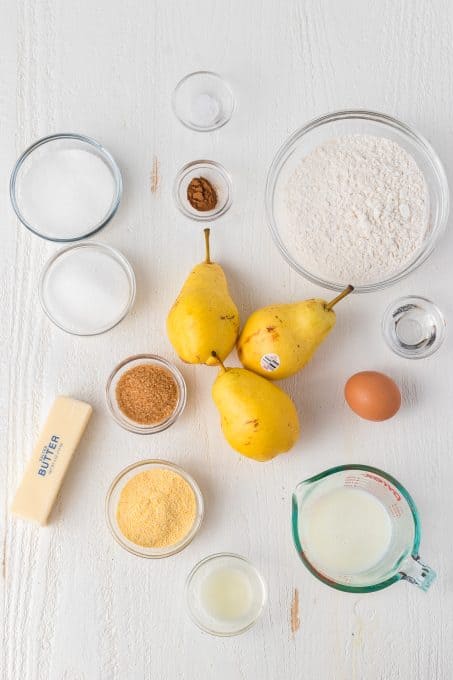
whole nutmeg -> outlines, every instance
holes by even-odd
[[[187,190],[187,198],[191,206],[195,209],[202,212],[213,210],[217,204],[217,195],[215,189],[207,179],[202,177],[193,178],[189,184]]]

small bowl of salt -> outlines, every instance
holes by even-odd
[[[230,120],[235,108],[235,99],[230,86],[223,78],[214,72],[206,71],[199,71],[187,75],[176,85],[172,98],[173,111],[181,123],[190,129],[201,132],[207,132],[215,130],[223,126]]]
[[[78,134],[66,133],[53,135],[39,140],[24,151],[14,166],[10,182],[10,197],[13,208],[21,223],[35,234],[47,240],[59,242],[72,242],[91,236],[107,224],[118,208],[122,193],[122,180],[120,171],[112,155],[97,141]]]

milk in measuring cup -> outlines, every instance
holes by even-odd
[[[312,564],[321,571],[330,574],[358,574],[371,568],[381,560],[389,548],[392,532],[391,520],[383,504],[373,495],[360,489],[343,487],[334,489],[308,503],[305,510],[302,534],[302,543]]]

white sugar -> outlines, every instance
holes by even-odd
[[[120,263],[107,252],[89,247],[83,247],[68,252],[55,260],[46,276],[43,292],[46,308],[55,321],[67,331],[83,334],[91,334],[112,326],[120,319],[128,305],[130,294],[130,286],[127,274]]]
[[[37,149],[24,166],[18,187],[20,206],[23,216],[35,230],[50,238],[71,238],[83,236],[91,231],[103,221],[110,209],[115,197],[115,181],[110,169],[100,157],[91,151],[52,144]]]

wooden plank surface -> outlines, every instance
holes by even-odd
[[[339,310],[338,327],[306,370],[286,383],[300,410],[303,432],[295,451],[267,465],[256,464],[233,453],[220,436],[218,417],[209,395],[215,369],[182,366],[189,392],[188,408],[174,427],[153,437],[139,437],[120,430],[105,411],[104,383],[115,363],[135,352],[153,352],[176,359],[164,332],[164,317],[190,267],[201,258],[201,228],[178,214],[171,195],[173,177],[184,162],[206,157],[222,162],[234,177],[234,204],[228,214],[213,226],[212,253],[224,266],[243,318],[260,304],[324,294],[292,272],[274,248],[266,225],[263,196],[265,176],[275,151],[289,133],[314,116],[345,107],[367,108],[389,113],[417,127],[436,147],[452,181],[453,161],[453,74],[452,5],[448,0],[317,0],[179,1],[3,0],[0,4],[0,148],[1,288],[1,430],[3,441],[0,463],[3,636],[0,668],[6,680],[284,680],[297,677],[325,680],[449,680],[453,675],[453,544],[451,537],[453,351],[451,334],[437,356],[416,363],[399,359],[384,346],[379,323],[386,305],[401,294],[422,294],[436,301],[450,320],[453,316],[450,228],[436,252],[419,271],[389,290],[352,299]],[[53,328],[40,309],[36,288],[44,261],[58,248],[29,234],[14,220],[8,197],[9,172],[20,152],[36,138],[59,131],[77,131],[98,139],[114,154],[124,174],[124,198],[117,216],[96,239],[118,248],[132,261],[139,290],[134,310],[117,328],[100,337],[76,338]],[[350,462],[370,463],[399,477],[415,497],[423,520],[422,556],[438,571],[439,579],[427,595],[403,582],[377,594],[354,596],[330,590],[311,577],[299,561],[290,539],[290,496],[297,482],[330,466]],[[196,540],[180,555],[161,561],[140,560],[124,552],[113,542],[104,519],[104,497],[112,478],[126,465],[148,457],[164,457],[182,465],[198,479],[206,499],[206,521]],[[68,393],[93,403],[95,415],[67,479],[50,526],[41,530],[12,519],[7,511],[47,409],[56,393]],[[246,555],[261,569],[269,585],[269,605],[256,628],[239,638],[217,639],[200,633],[189,621],[184,610],[184,581],[191,567],[205,554],[228,550]],[[219,132],[203,135],[184,129],[172,115],[170,100],[174,85],[185,73],[202,68],[218,71],[230,80],[239,104],[233,120]],[[347,410],[342,398],[343,381],[354,371],[370,368],[389,372],[403,387],[404,407],[396,419],[379,425],[362,422]],[[291,634],[290,608],[295,587],[300,597],[300,630]],[[159,187],[151,191],[154,158],[159,166]]]

